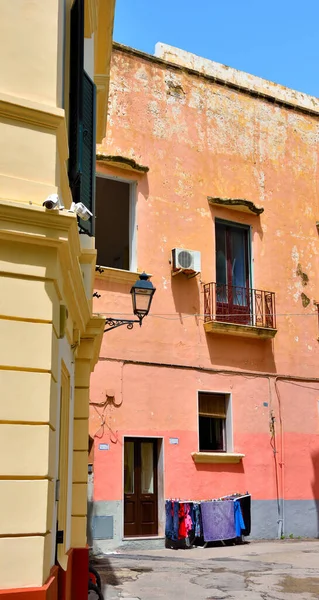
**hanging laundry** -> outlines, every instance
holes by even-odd
[[[249,535],[251,527],[251,496],[247,493],[245,496],[238,493],[233,493],[214,500],[208,500],[199,502],[187,501],[167,500],[165,504],[166,519],[165,532],[166,539],[171,543],[166,547],[177,548],[191,547],[196,537],[200,545],[203,538],[205,542],[214,541],[220,541],[239,538],[243,535]]]
[[[234,511],[236,536],[240,538],[243,534],[244,529],[245,531],[245,524],[242,513],[241,508],[240,501],[235,499],[234,504]]]
[[[187,503],[183,506],[185,506],[185,521],[186,537],[189,537],[190,532],[193,530],[193,524],[192,519],[190,514],[191,510],[190,504],[188,503]]]
[[[179,503],[178,501],[174,501],[173,504],[173,535],[172,539],[174,540],[178,540],[179,524]]]
[[[202,533],[201,516],[200,504],[199,503],[195,503],[193,504],[194,516],[194,527],[195,537],[199,538],[202,537]]]
[[[171,501],[166,501],[165,504],[166,523],[165,524],[165,536],[170,539],[173,539],[173,532],[174,534],[173,527],[173,505]]]
[[[236,538],[235,520],[234,511],[234,501],[212,501],[210,502],[205,502],[201,503],[201,512],[204,538],[205,542],[227,540]]]
[[[178,535],[178,539],[185,539],[187,535],[186,529],[185,516],[186,516],[185,511],[185,506],[182,502],[179,505],[179,524]]]
[[[247,536],[249,536],[251,532],[251,495],[247,494],[238,498],[240,504],[244,522],[245,524],[245,528],[242,532],[242,535]]]

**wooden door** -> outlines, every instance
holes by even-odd
[[[136,439],[131,438],[124,441],[124,537],[137,536],[158,535],[158,504],[157,481],[157,440],[144,438]]]

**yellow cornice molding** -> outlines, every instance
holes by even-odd
[[[101,345],[103,337],[105,324],[105,317],[95,316],[95,315],[90,318],[87,324],[85,332],[82,337],[82,339],[88,339],[88,338],[93,340],[93,345],[91,359],[91,366],[92,372],[98,360],[100,352]]]
[[[65,295],[69,311],[81,334],[85,332],[92,316],[85,290],[80,262],[82,251],[80,244],[76,215],[64,211],[50,211],[38,206],[27,206],[16,202],[0,200],[0,239],[28,243],[46,247],[55,247],[59,254],[63,285],[63,291]]]
[[[98,91],[103,90],[109,85],[110,75],[106,73],[96,73],[98,74],[94,74],[94,83],[96,84],[97,88]]]
[[[13,96],[0,92],[0,116],[5,118],[57,132],[58,144],[61,160],[68,160],[68,139],[65,115],[65,111],[61,108],[47,105],[35,102],[28,99]]]
[[[94,43],[94,80],[97,86],[98,93],[97,96],[97,102],[96,137],[97,143],[100,143],[105,136],[107,115],[108,103],[109,78],[112,47],[112,40],[114,20],[115,0],[103,0],[98,3],[98,7],[97,28],[95,32]]]
[[[65,118],[65,111],[60,108],[39,103],[23,98],[6,94],[0,92],[0,116],[34,125],[42,126],[51,129],[56,130]]]

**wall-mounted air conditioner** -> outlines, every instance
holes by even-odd
[[[176,248],[172,250],[172,274],[174,275],[181,272],[185,273],[189,275],[195,275],[201,272],[201,255],[200,251],[196,251],[185,249],[180,248]]]

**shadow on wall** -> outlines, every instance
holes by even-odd
[[[206,333],[207,344],[212,365],[224,366],[228,368],[232,367],[245,370],[260,371],[272,373],[276,373],[276,367],[274,359],[273,344],[273,340],[252,339],[248,339],[237,336],[212,334]]]
[[[200,295],[199,284],[196,277],[188,278],[185,274],[181,273],[171,278],[171,286],[176,312],[181,315],[182,313],[191,315],[200,313]]]
[[[317,530],[316,537],[319,537],[319,451],[312,454],[313,469],[314,469],[312,485],[313,493],[314,500],[316,505],[317,519]]]
[[[244,474],[245,472],[243,461],[239,461],[241,462],[234,464],[230,463],[220,464],[214,464],[194,463],[197,472],[215,473],[222,474],[222,473],[239,474]]]

